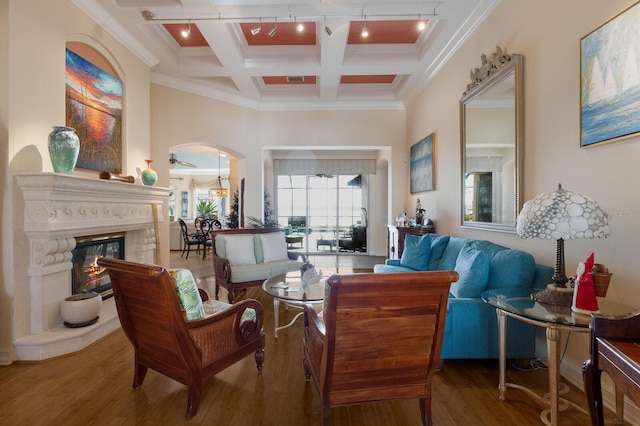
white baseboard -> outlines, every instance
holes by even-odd
[[[0,349],[0,366],[7,366],[11,364],[12,364],[15,359],[15,353],[13,349],[14,348],[4,348]]]

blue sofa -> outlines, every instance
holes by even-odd
[[[495,309],[483,301],[480,296],[484,290],[512,287],[530,288],[532,293],[545,287],[549,283],[554,272],[553,268],[535,263],[534,257],[525,252],[501,246],[488,241],[433,234],[426,234],[422,236],[407,235],[401,259],[387,259],[385,264],[374,265],[374,272],[381,273],[403,272],[425,270],[455,270],[460,276],[458,283],[452,283],[448,305],[441,359],[498,359],[498,340],[497,319]],[[535,358],[535,326],[507,317],[507,358],[514,359]]]

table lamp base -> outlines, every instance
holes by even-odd
[[[532,299],[541,303],[557,306],[568,307],[572,306],[574,289],[566,287],[558,287],[554,284],[548,284],[547,288],[539,291],[531,295]]]

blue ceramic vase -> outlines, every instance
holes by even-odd
[[[48,135],[48,149],[53,168],[55,173],[72,174],[78,158],[80,147],[79,139],[75,132],[74,128],[59,126],[54,126],[54,130]]]
[[[151,168],[151,164],[153,160],[144,160],[147,164],[147,168],[146,169],[142,171],[141,176],[142,183],[145,185],[150,186],[154,185],[157,181],[158,175],[157,177],[157,172],[152,169]]]

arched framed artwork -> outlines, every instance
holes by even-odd
[[[115,70],[100,53],[87,44],[77,42],[67,43],[66,53],[66,82],[65,86],[66,100],[66,126],[74,128],[80,140],[80,150],[76,167],[83,169],[102,171],[118,174],[122,172],[123,133],[122,122],[122,83]]]

